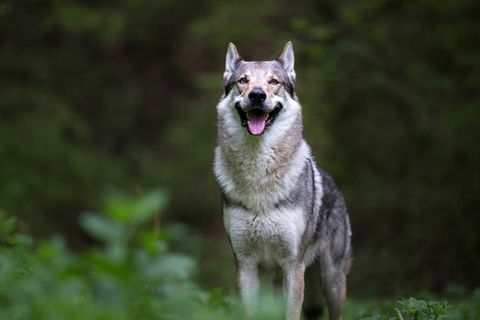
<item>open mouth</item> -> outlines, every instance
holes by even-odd
[[[266,128],[272,125],[275,119],[282,108],[282,106],[279,102],[271,112],[266,112],[260,109],[253,109],[247,112],[243,111],[238,103],[235,106],[235,107],[240,117],[242,127],[247,127],[248,132],[252,135],[259,135],[263,134]]]

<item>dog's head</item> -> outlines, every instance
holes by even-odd
[[[288,42],[277,59],[269,61],[246,61],[242,60],[234,44],[229,44],[226,56],[226,65],[224,74],[225,96],[233,96],[234,107],[238,113],[241,125],[246,128],[251,135],[260,135],[264,133],[267,128],[273,125],[277,117],[284,107],[284,102],[288,100],[295,99],[294,88],[295,79],[294,62],[294,54],[291,42]]]

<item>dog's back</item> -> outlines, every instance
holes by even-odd
[[[331,319],[340,319],[346,292],[346,276],[350,262],[350,225],[343,196],[329,175],[316,167],[309,148],[302,136],[302,118],[301,107],[294,93],[295,72],[293,68],[293,51],[290,42],[276,61],[248,62],[241,60],[234,46],[229,46],[224,77],[225,93],[217,107],[218,119],[218,140],[215,155],[214,171],[221,187],[225,227],[235,255],[240,293],[248,311],[254,311],[258,289],[258,264],[277,265],[283,270],[288,319],[299,319],[303,297],[305,267],[312,265],[307,272],[305,310],[305,316],[316,316],[324,299],[328,306]]]

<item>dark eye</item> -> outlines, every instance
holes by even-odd
[[[269,84],[275,85],[279,84],[279,81],[275,79],[271,79],[270,81],[269,79]]]
[[[240,84],[244,84],[248,83],[248,79],[245,77],[243,77],[238,80],[238,81]]]

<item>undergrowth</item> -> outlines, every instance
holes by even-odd
[[[457,308],[445,301],[425,300],[412,297],[406,299],[402,299],[391,305],[382,312],[367,316],[360,317],[359,320],[439,320],[472,319],[470,320],[480,319],[480,291],[477,290],[470,301],[468,301],[468,305],[463,308]]]
[[[165,203],[165,194],[157,190],[144,195],[131,197],[115,195],[106,199],[102,214],[87,212],[80,216],[81,225],[99,243],[82,252],[75,253],[68,249],[61,237],[54,237],[48,241],[35,242],[30,236],[18,232],[15,218],[0,213],[0,319],[16,320],[25,319],[33,320],[42,319],[96,320],[149,319],[245,319],[238,298],[219,289],[207,291],[199,287],[194,280],[197,262],[190,256],[172,251],[169,246],[170,233],[168,227],[161,226],[161,213]],[[480,293],[478,290],[462,308],[455,308],[446,302],[429,301],[412,298],[402,300],[378,312],[367,310],[362,302],[350,299],[346,307],[345,319],[380,320],[413,320],[480,319]],[[278,295],[264,293],[259,303],[259,312],[251,319],[283,319],[283,304]]]

